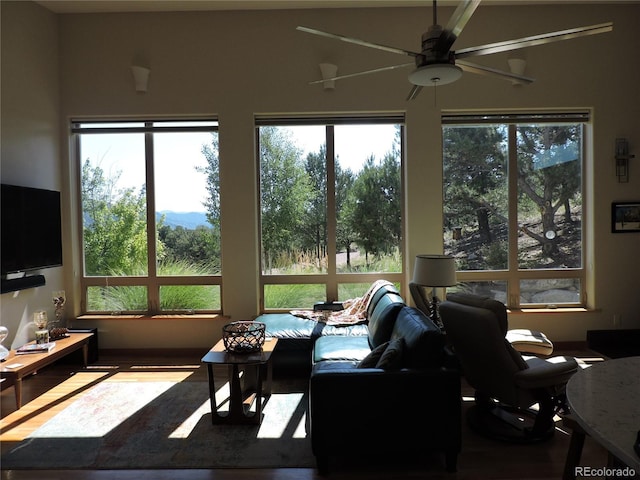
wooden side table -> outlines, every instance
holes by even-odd
[[[232,353],[226,351],[223,340],[220,340],[201,360],[207,365],[212,418],[212,424],[260,424],[262,419],[263,395],[268,396],[271,390],[272,373],[271,356],[277,344],[277,338],[266,339],[260,351],[249,353]],[[219,412],[215,394],[214,367],[218,365],[228,365],[228,379],[230,388],[229,409],[227,415]],[[248,368],[255,368],[255,388],[246,388],[243,393],[241,372],[247,373]],[[248,411],[253,400],[257,403],[254,414]],[[262,385],[265,369],[267,377],[266,381],[267,385],[263,393]]]

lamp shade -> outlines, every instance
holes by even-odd
[[[444,287],[456,285],[456,276],[455,261],[453,257],[448,255],[417,255],[415,259],[413,279],[413,283],[423,286],[430,287]]]

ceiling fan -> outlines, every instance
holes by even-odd
[[[323,31],[299,25],[296,30],[362,46],[413,57],[413,62],[383,67],[311,82],[311,84],[322,83],[326,81],[337,80],[413,66],[416,68],[408,75],[412,87],[407,100],[416,98],[424,86],[436,86],[451,83],[459,79],[464,71],[472,73],[497,76],[509,80],[516,80],[523,83],[532,83],[534,78],[460,60],[468,57],[492,54],[607,32],[613,29],[613,22],[563,30],[452,51],[453,45],[478,6],[481,0],[463,0],[458,6],[444,28],[437,23],[437,1],[433,0],[433,23],[426,32],[421,35],[421,52],[415,52]]]

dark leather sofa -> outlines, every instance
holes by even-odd
[[[311,344],[310,360],[309,429],[319,472],[327,473],[332,458],[342,457],[366,460],[384,453],[384,459],[397,458],[397,462],[406,463],[408,458],[423,458],[426,451],[431,450],[443,453],[445,468],[454,472],[461,445],[461,403],[460,376],[456,361],[446,352],[444,336],[435,324],[419,310],[406,305],[398,293],[390,289],[376,297],[368,312],[368,322],[357,329],[346,329],[342,335],[332,328],[314,326],[306,340]],[[297,347],[302,351],[304,342],[293,318],[262,316],[256,320],[267,321],[267,334],[275,335],[290,349]],[[277,327],[287,327],[277,332]],[[304,328],[304,321],[297,325]]]
[[[444,348],[444,339],[439,329],[418,310],[402,305],[394,319],[394,314],[380,318],[381,325],[370,325],[370,334],[367,338],[349,337],[322,337],[315,342],[312,371],[310,378],[310,428],[313,452],[316,457],[320,474],[328,471],[331,457],[337,456],[366,457],[384,452],[385,459],[396,457],[398,462],[404,462],[409,458],[422,458],[426,450],[438,450],[444,453],[446,470],[456,471],[457,456],[461,447],[461,397],[459,372],[447,358]],[[361,368],[362,354],[401,337],[403,345],[399,363],[391,367],[376,366]]]

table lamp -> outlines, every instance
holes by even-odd
[[[417,255],[415,259],[413,278],[409,285],[411,294],[417,308],[427,315],[435,322],[438,327],[443,328],[438,309],[438,298],[436,295],[436,288],[443,287],[452,286],[456,285],[456,274],[455,261],[453,257],[448,255],[437,255],[425,254],[423,255]],[[431,301],[424,291],[423,287],[432,287]]]

